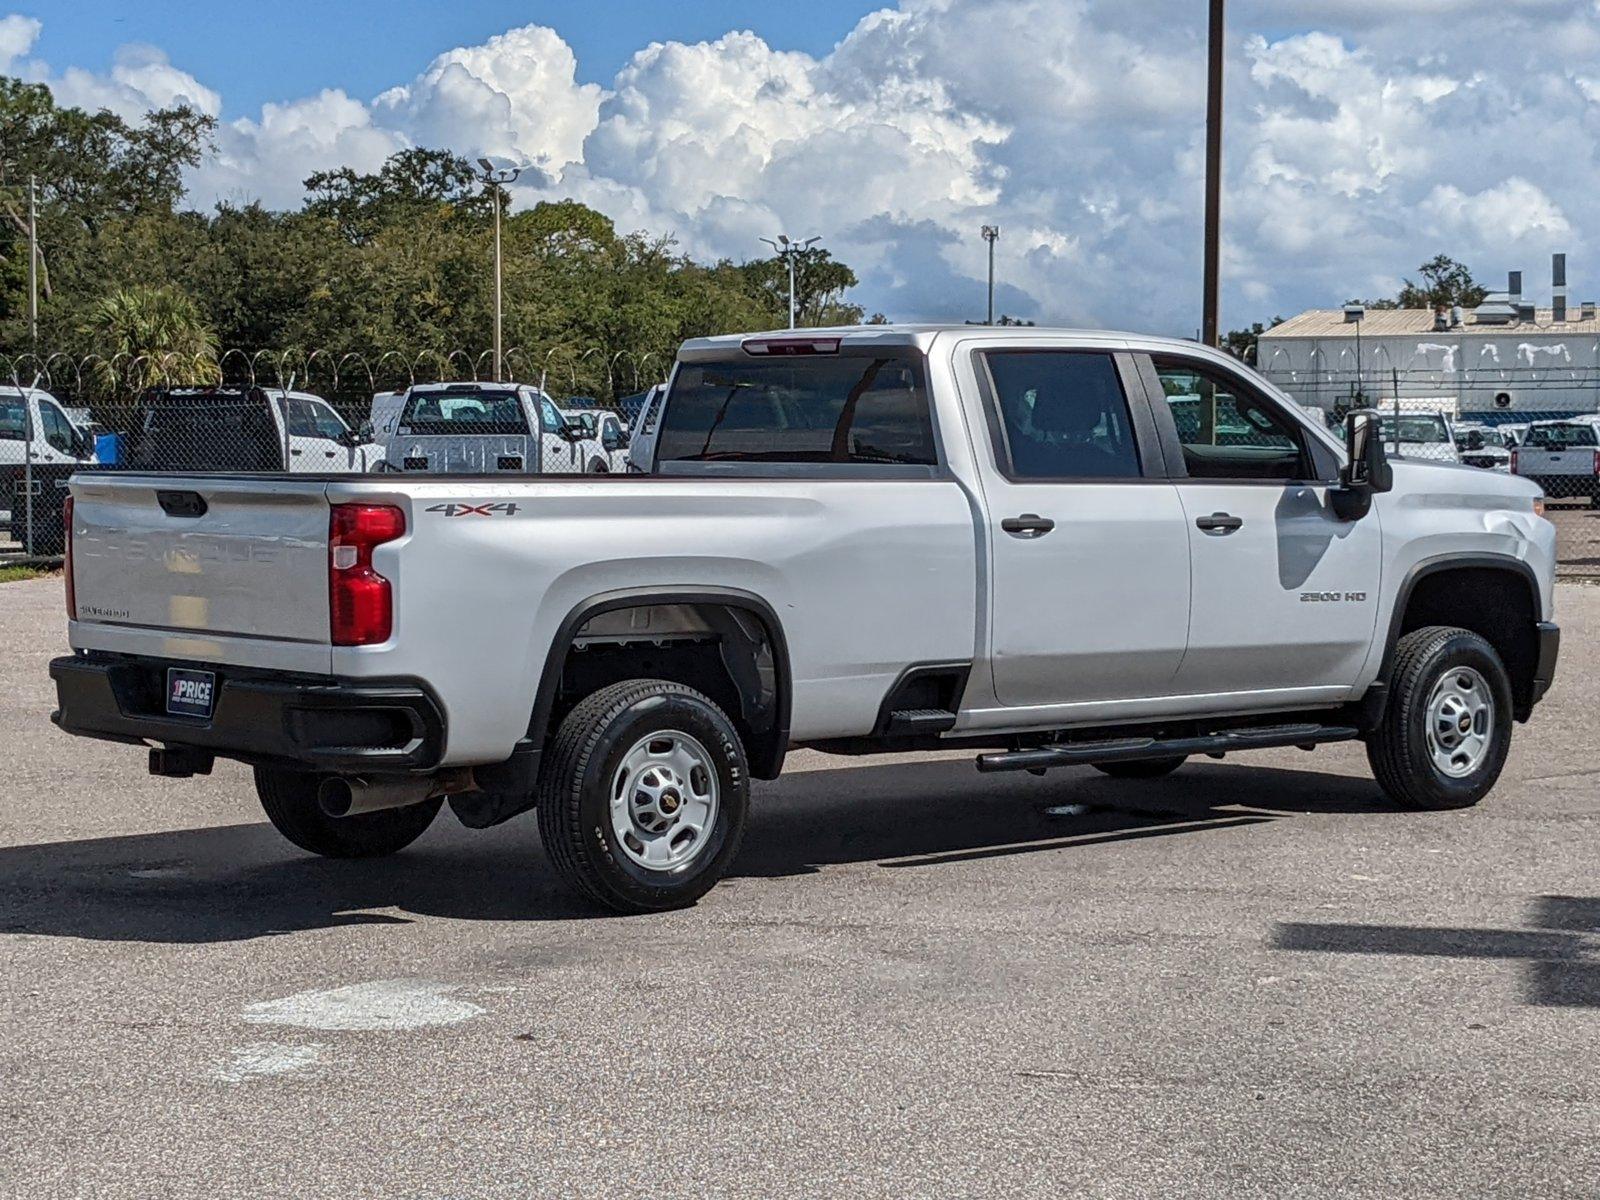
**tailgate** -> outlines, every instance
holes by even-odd
[[[324,483],[291,479],[79,474],[74,478],[73,568],[78,620],[82,624],[321,644],[329,642],[327,541],[329,512]]]
[[[391,441],[387,453],[388,462],[404,470],[433,474],[492,474],[502,472],[521,474],[538,472],[539,464],[536,440],[524,435],[475,435],[464,437],[438,436],[397,436]]]
[[[1519,473],[1542,475],[1590,475],[1594,473],[1595,459],[1595,449],[1586,447],[1566,450],[1523,449],[1519,451]]]

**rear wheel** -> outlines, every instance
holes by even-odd
[[[1175,771],[1187,761],[1187,756],[1173,756],[1164,758],[1115,762],[1093,763],[1094,768],[1113,778],[1124,779],[1154,779],[1164,777]]]
[[[425,832],[439,811],[443,800],[436,799],[410,806],[342,817],[330,817],[322,811],[317,801],[318,775],[256,766],[254,774],[258,797],[271,823],[288,841],[308,852],[332,858],[359,858],[387,856],[407,847]]]
[[[748,810],[748,768],[738,733],[718,705],[689,687],[662,680],[631,680],[608,686],[582,700],[565,719],[544,757],[538,814],[541,837],[558,875],[578,895],[620,912],[636,913],[667,910],[693,904],[720,879],[739,850]]]
[[[598,474],[605,473],[609,473],[609,468],[608,464],[601,460],[597,459],[591,462],[587,469],[587,473]]]
[[[1380,786],[1395,803],[1411,809],[1436,810],[1469,807],[1483,798],[1497,782],[1508,752],[1512,725],[1512,701],[1509,677],[1494,648],[1482,637],[1465,629],[1435,626],[1408,632],[1397,645],[1391,679],[1392,694],[1381,722],[1366,740],[1369,762]]]

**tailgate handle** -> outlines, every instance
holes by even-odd
[[[159,505],[168,516],[186,518],[197,518],[206,514],[208,507],[206,501],[198,492],[171,490],[161,490],[156,493]]]

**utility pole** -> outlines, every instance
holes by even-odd
[[[502,381],[503,369],[502,334],[503,306],[501,225],[502,186],[514,182],[526,167],[485,157],[478,160],[494,209],[493,269],[494,273],[493,358],[493,381]]]
[[[988,245],[987,324],[992,326],[995,321],[994,295],[995,291],[995,246],[1001,231],[997,225],[984,225],[981,230],[982,236]]]
[[[29,175],[29,261],[28,272],[29,294],[29,321],[30,339],[35,350],[37,349],[38,333],[38,245],[37,222],[37,189],[35,176]]]
[[[1217,346],[1219,339],[1219,298],[1224,54],[1225,48],[1225,0],[1210,0],[1208,92],[1207,101],[1205,204],[1202,341],[1206,346]]]
[[[788,275],[788,328],[792,330],[797,327],[797,301],[796,297],[797,279],[796,272],[798,258],[820,240],[820,236],[813,236],[803,241],[792,240],[787,235],[779,234],[776,240],[763,238],[759,240],[771,246],[778,255],[786,260]]]

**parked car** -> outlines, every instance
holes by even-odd
[[[1550,500],[1579,499],[1600,507],[1600,431],[1594,423],[1575,419],[1532,422],[1525,441],[1510,453],[1510,472],[1534,482]]]
[[[1450,419],[1440,413],[1403,413],[1397,416],[1385,414],[1380,419],[1381,432],[1387,450],[1396,456],[1448,462],[1460,462],[1461,458]]]
[[[389,471],[447,474],[507,473],[512,474],[568,473],[606,470],[606,453],[580,420],[563,415],[538,389],[525,384],[481,382],[415,384],[405,392],[393,433],[384,447]]]
[[[127,466],[136,470],[183,471],[326,473],[363,473],[372,470],[381,455],[366,432],[353,430],[325,400],[310,393],[255,387],[155,388],[142,393]]]
[[[1386,454],[1375,413],[1351,413],[1342,444],[1274,388],[1215,349],[1161,338],[1004,327],[866,327],[695,339],[684,344],[658,419],[652,478],[360,477],[314,480],[80,474],[73,480],[68,590],[70,655],[52,662],[62,730],[147,746],[157,775],[207,773],[218,755],[250,763],[266,815],[295,846],[334,858],[394,853],[423,833],[446,798],[464,824],[482,828],[536,807],[543,844],[562,879],[588,900],[627,912],[681,907],[708,891],[737,855],[749,808],[749,779],[774,778],[795,746],[852,754],[970,749],[985,772],[1091,765],[1113,776],[1156,779],[1195,755],[1360,740],[1382,791],[1404,808],[1449,809],[1478,803],[1499,778],[1516,721],[1527,721],[1552,681],[1560,633],[1553,623],[1555,533],[1527,480]],[[1217,436],[1214,421],[1181,433],[1167,393],[1193,394],[1255,431],[1245,445]]]
[[[58,400],[48,392],[39,388],[0,387],[0,526],[30,554],[59,555],[63,543],[62,506],[68,477],[74,469],[96,462],[94,439],[90,431],[72,420]],[[31,489],[32,504],[25,500]]]
[[[1465,423],[1455,425],[1454,431],[1461,461],[1469,465],[1509,473],[1511,450],[1514,443],[1503,431],[1494,426]]]

